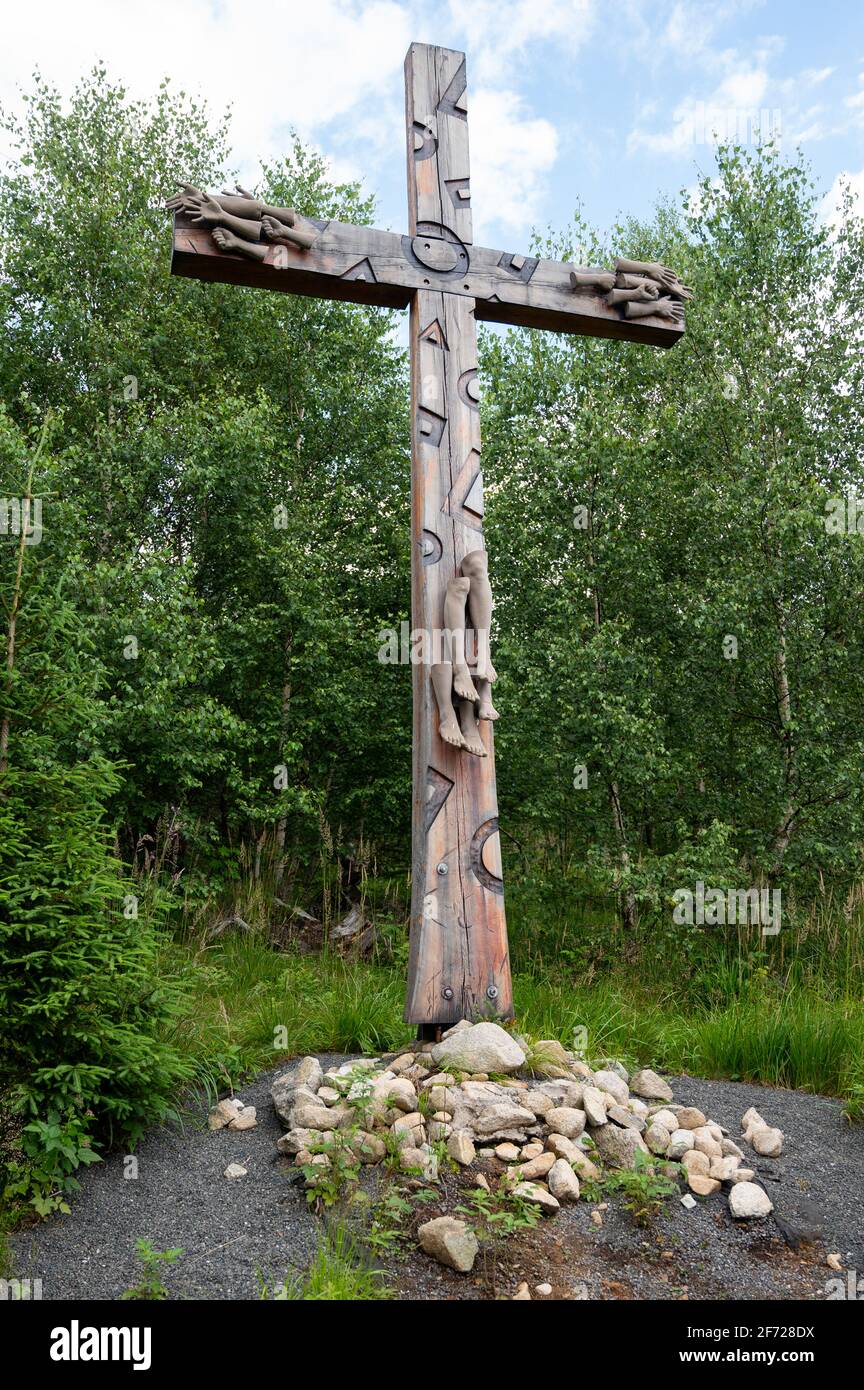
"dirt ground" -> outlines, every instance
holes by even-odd
[[[470,1275],[457,1275],[429,1258],[409,1239],[398,1257],[387,1255],[381,1267],[399,1299],[485,1300],[511,1297],[520,1282],[552,1285],[551,1299],[628,1300],[825,1299],[835,1272],[825,1264],[827,1252],[838,1253],[845,1269],[864,1270],[864,1129],[848,1127],[836,1100],[735,1082],[702,1080],[686,1077],[670,1078],[677,1103],[694,1104],[737,1136],[742,1113],[752,1104],[787,1136],[782,1158],[748,1160],[775,1204],[775,1213],[762,1222],[736,1223],[729,1214],[725,1193],[701,1200],[689,1211],[673,1196],[646,1231],[611,1197],[600,1228],[590,1218],[596,1204],[582,1201],[482,1253]],[[242,1100],[257,1107],[258,1128],[240,1133],[207,1130],[205,1101],[184,1125],[151,1131],[134,1155],[137,1167],[119,1153],[87,1171],[70,1216],[58,1216],[13,1236],[14,1276],[42,1279],[43,1299],[116,1299],[141,1277],[133,1242],[143,1236],[159,1250],[179,1246],[185,1253],[161,1274],[174,1299],[251,1300],[308,1265],[321,1230],[290,1165],[274,1147],[281,1131],[268,1091],[284,1064],[240,1089]],[[423,1204],[410,1219],[408,1229],[463,1202],[471,1184],[463,1172],[443,1174],[440,1202]],[[229,1182],[222,1172],[234,1160],[248,1169],[246,1178]]]

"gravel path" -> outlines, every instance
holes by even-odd
[[[551,1283],[556,1298],[720,1299],[825,1298],[825,1281],[836,1276],[825,1264],[825,1251],[839,1251],[844,1267],[864,1272],[864,1129],[846,1126],[837,1100],[739,1083],[684,1077],[670,1079],[678,1103],[697,1105],[736,1137],[744,1110],[752,1105],[787,1134],[781,1159],[751,1161],[776,1207],[776,1220],[740,1227],[730,1220],[725,1199],[715,1195],[689,1212],[673,1198],[647,1233],[613,1202],[600,1229],[591,1223],[589,1204],[581,1202],[515,1240],[468,1278],[452,1274],[417,1252],[387,1266],[388,1278],[402,1298],[484,1299],[512,1292],[519,1280]],[[144,1236],[158,1249],[180,1246],[185,1254],[161,1275],[174,1298],[244,1301],[260,1297],[262,1280],[271,1286],[307,1265],[316,1245],[317,1224],[275,1145],[281,1131],[268,1095],[271,1081],[285,1064],[240,1088],[242,1101],[257,1106],[258,1128],[242,1133],[206,1130],[206,1106],[184,1126],[151,1131],[136,1151],[137,1177],[129,1176],[130,1161],[119,1153],[86,1171],[71,1216],[53,1218],[13,1237],[16,1277],[42,1278],[44,1299],[115,1299],[141,1276],[133,1242]],[[242,1162],[249,1174],[236,1182],[224,1179],[223,1170],[232,1161]],[[444,1184],[450,1210],[458,1199],[459,1176],[450,1175]],[[438,1214],[427,1207],[417,1220]]]

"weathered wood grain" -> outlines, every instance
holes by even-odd
[[[479,725],[487,756],[481,759],[441,741],[428,663],[414,666],[413,880],[409,972],[405,1019],[421,1025],[446,1025],[464,1017],[511,1017],[513,1010],[497,821],[497,804],[492,723]],[[483,547],[480,419],[476,400],[477,340],[472,296],[430,286],[417,289],[411,303],[412,414],[412,628],[431,634],[444,628],[444,592],[466,554]],[[448,217],[450,232],[458,220],[462,246],[470,235],[470,212],[445,203],[450,177],[467,176],[467,125],[456,103],[464,100],[464,61],[461,54],[414,45],[406,62],[410,229],[437,218]],[[431,155],[413,139],[418,124],[437,131],[437,145]]]
[[[315,242],[308,251],[281,244],[268,246],[264,262],[220,252],[210,234],[179,214],[175,218],[172,274],[390,308],[406,308],[417,290],[436,290],[475,302],[474,319],[583,335],[606,337],[670,347],[682,336],[683,327],[656,317],[626,322],[620,309],[607,306],[602,296],[587,288],[574,292],[569,281],[571,266],[554,261],[515,256],[492,249],[474,247],[453,232],[450,238],[441,235],[441,226],[416,236],[417,217],[408,236],[335,222],[322,224]],[[440,186],[423,193],[424,204],[443,216]],[[439,117],[436,124],[443,129],[467,124],[455,118]],[[435,156],[417,162],[420,170],[435,169]],[[470,210],[462,209],[461,227],[470,233]]]

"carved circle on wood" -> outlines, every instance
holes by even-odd
[[[412,250],[416,259],[426,268],[440,274],[449,274],[460,264],[459,249],[452,243],[436,237],[417,235],[412,240]]]
[[[463,402],[471,408],[478,409],[481,394],[478,373],[478,369],[474,368],[468,370],[461,375],[458,382],[458,393]]]
[[[416,268],[431,271],[439,277],[445,279],[459,278],[467,274],[470,266],[470,255],[468,247],[449,227],[433,222],[419,222],[414,237],[402,236],[402,248],[405,259]]]
[[[432,124],[414,120],[412,128],[413,151],[415,160],[419,161],[428,159],[436,153],[438,144],[434,129]]]
[[[500,841],[498,831],[498,816],[488,819],[479,826],[472,838],[469,857],[472,870],[480,883],[491,892],[503,894],[503,884],[500,854]]]
[[[438,563],[441,559],[443,552],[443,544],[439,536],[432,531],[424,529],[420,542],[424,566]]]

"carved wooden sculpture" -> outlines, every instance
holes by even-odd
[[[411,939],[405,1017],[427,1035],[463,1017],[512,1017],[512,998],[501,870],[492,725],[498,716],[490,698],[495,675],[488,648],[493,603],[482,533],[483,511],[476,331],[477,319],[672,347],[684,331],[681,303],[691,293],[660,263],[616,262],[616,271],[574,270],[563,263],[473,246],[464,53],[414,43],[405,61],[409,212],[408,235],[298,217],[294,210],[267,206],[244,192],[209,196],[187,185],[168,205],[175,214],[173,274],[411,310],[412,388],[412,626],[430,635],[445,632],[444,648],[433,665],[414,665],[413,876]]]
[[[625,319],[632,320],[657,316],[684,326],[683,301],[693,298],[691,290],[682,284],[676,273],[658,262],[646,262],[617,258],[615,272],[598,269],[582,269],[570,272],[570,282],[575,291],[604,291],[605,303],[611,307],[621,306]]]

